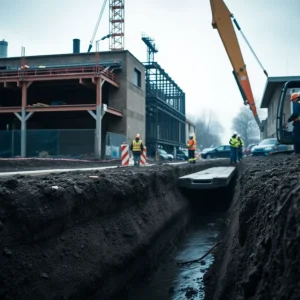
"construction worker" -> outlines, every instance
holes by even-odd
[[[193,134],[190,134],[189,136],[189,140],[187,144],[188,150],[188,154],[189,162],[191,163],[195,163],[196,161],[195,155],[196,145],[196,141]]]
[[[237,138],[237,132],[233,132],[232,138],[231,136],[229,143],[230,145],[230,160],[232,164],[236,164],[237,160],[238,148],[240,143]]]
[[[140,167],[140,161],[141,155],[143,151],[144,146],[143,145],[142,140],[140,138],[140,134],[137,134],[135,139],[133,140],[131,144],[130,149],[132,151],[134,162],[134,166]]]
[[[238,142],[239,140],[238,152],[237,157],[237,161],[241,161],[243,156],[243,151],[244,143],[240,135],[238,133],[237,138]]]
[[[300,95],[298,91],[297,93],[293,93],[290,98],[290,99],[293,103],[293,112],[286,122],[293,122],[293,138],[294,148],[295,154],[300,154]],[[287,125],[287,123],[283,126],[286,127]]]

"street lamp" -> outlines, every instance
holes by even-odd
[[[96,148],[97,155],[101,160],[102,156],[102,119],[107,109],[107,105],[101,103],[97,103],[96,110],[96,139],[97,141]],[[100,53],[99,46],[99,42],[104,40],[110,37],[111,35],[112,34],[107,34],[107,35],[96,41],[96,74],[100,73],[101,71],[98,65],[100,61],[99,56],[99,51]],[[101,92],[102,85],[100,85],[100,86],[96,88],[100,88],[100,94]]]
[[[104,36],[100,39],[96,41],[96,52],[99,52],[99,42],[111,37],[111,34],[108,34]]]

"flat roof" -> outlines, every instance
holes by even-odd
[[[290,81],[300,81],[300,76],[277,76],[275,77],[268,77],[265,87],[262,100],[261,103],[261,108],[268,108],[269,105],[272,97],[275,91],[275,90],[278,86],[282,86],[285,82]]]
[[[32,58],[30,59],[39,58],[44,58],[46,59],[50,57],[59,57],[78,56],[82,56],[95,55],[95,52],[82,52],[78,53],[71,53],[53,54],[39,55],[29,56],[25,56],[25,58]],[[98,53],[102,54],[121,53],[119,54],[127,53],[130,55],[137,61],[142,65],[144,64],[139,60],[128,50],[115,50],[113,51],[101,51]],[[18,57],[12,57],[0,58],[0,63],[11,60],[21,59],[21,56],[16,56]]]

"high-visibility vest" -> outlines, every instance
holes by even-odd
[[[189,140],[188,145],[187,143],[188,150],[196,150],[196,141],[194,139],[190,139],[192,140]]]
[[[139,140],[138,142],[135,140],[133,140],[133,146],[132,150],[133,152],[138,151],[139,151],[140,153],[141,149],[142,140]]]
[[[238,147],[240,143],[237,138],[231,137],[231,138],[229,142],[230,146],[234,147]]]
[[[240,148],[241,147],[245,146],[244,145],[244,143],[241,137],[239,140],[240,145],[239,143]]]

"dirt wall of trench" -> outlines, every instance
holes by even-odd
[[[125,288],[137,278],[147,275],[171,249],[180,233],[188,222],[189,202],[180,192],[177,187],[177,178],[209,167],[229,164],[226,160],[204,162],[193,165],[172,166],[158,166],[138,169],[130,168],[121,168],[90,172],[76,172],[34,177],[22,176],[0,178],[0,299],[36,300],[40,299],[108,299]]]
[[[300,280],[299,276],[300,264],[300,187],[299,174],[300,160],[295,156],[280,155],[268,158],[255,158],[245,159],[239,168],[239,179],[231,209],[228,214],[228,225],[226,230],[220,238],[221,242],[216,251],[214,263],[205,277],[206,291],[206,300],[258,300],[262,299],[283,300],[293,300],[300,299]]]

